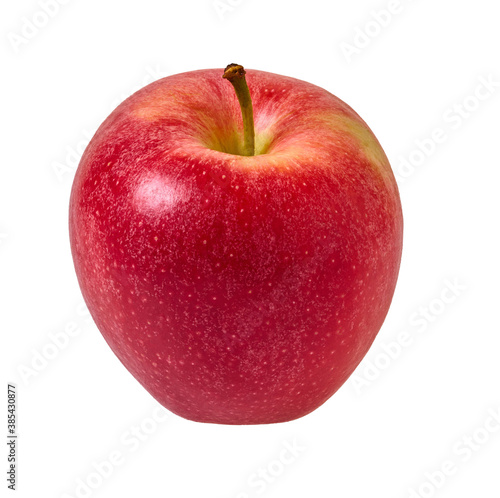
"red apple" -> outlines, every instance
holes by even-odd
[[[222,79],[223,69],[202,70],[173,75],[150,84],[127,99],[102,123],[82,157],[73,185],[70,204],[70,238],[75,267],[82,293],[98,328],[121,362],[160,403],[179,416],[196,421],[229,424],[256,424],[289,421],[313,411],[333,395],[348,378],[369,349],[388,312],[400,265],[403,223],[398,189],[386,155],[368,126],[349,106],[322,88],[297,79],[254,70],[246,71],[254,116],[241,66],[232,66],[233,78]]]

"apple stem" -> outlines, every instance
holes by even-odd
[[[231,83],[236,93],[240,106],[243,120],[244,134],[243,155],[247,156],[251,156],[255,155],[255,137],[253,113],[253,109],[251,97],[245,76],[245,71],[243,66],[232,63],[227,66],[222,77]]]

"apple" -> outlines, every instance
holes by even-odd
[[[331,397],[349,377],[369,349],[386,316],[395,290],[402,249],[403,218],[397,186],[386,155],[366,123],[346,104],[323,88],[293,78],[232,65],[227,68],[192,71],[163,78],[141,89],[118,106],[99,128],[81,158],[72,187],[69,218],[70,243],[79,285],[95,323],[120,361],[157,401],[176,414],[194,421],[227,424],[259,424],[289,421],[310,413]]]

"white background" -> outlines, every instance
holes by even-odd
[[[17,497],[122,496],[233,498],[258,497],[372,498],[500,496],[500,426],[490,414],[500,417],[499,240],[500,35],[498,6],[491,0],[462,1],[390,0],[335,1],[257,0],[126,1],[108,0],[51,0],[51,17],[44,15],[41,1],[26,0],[1,3],[1,133],[0,232],[2,363],[2,434],[6,433],[6,384],[13,381],[18,389],[19,472]],[[93,323],[82,313],[81,296],[72,265],[67,230],[68,200],[76,162],[86,141],[115,106],[133,91],[157,78],[189,70],[225,66],[229,62],[304,79],[325,88],[351,105],[368,123],[381,142],[397,175],[405,217],[404,253],[399,281],[390,313],[374,345],[353,376],[325,405],[301,420],[278,425],[232,427],[192,423],[171,414],[159,414],[156,403],[115,358]],[[120,461],[103,479],[94,468],[112,455]],[[1,469],[7,470],[7,446],[3,444]],[[295,455],[283,452],[287,445],[296,447]],[[427,146],[426,155],[419,151],[417,140]],[[406,332],[404,346],[394,343]],[[428,142],[437,135],[442,143]],[[26,27],[33,20],[41,27]]]

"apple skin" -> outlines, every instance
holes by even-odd
[[[385,153],[365,122],[345,103],[323,89],[301,80],[249,69],[246,74],[253,102],[257,150],[261,154],[249,157],[238,155],[242,130],[241,111],[232,86],[222,78],[222,68],[183,73],[158,80],[129,97],[101,125],[83,155],[75,177],[70,200],[70,242],[79,284],[94,321],[116,356],[154,398],[171,411],[189,420],[226,424],[259,424],[289,421],[310,413],[334,394],[349,377],[369,349],[386,317],[396,284],[402,249],[403,218],[397,186]]]

